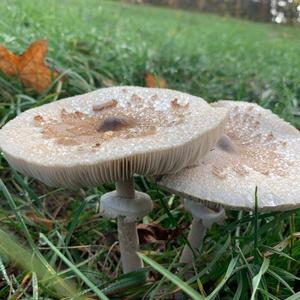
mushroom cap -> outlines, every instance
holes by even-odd
[[[124,86],[100,89],[86,94],[68,98],[28,110],[6,124],[0,131],[0,147],[9,163],[22,173],[34,177],[51,186],[75,187],[86,186],[96,186],[103,183],[123,180],[135,174],[148,175],[155,175],[172,173],[192,164],[212,147],[220,136],[224,128],[227,116],[227,109],[213,108],[200,98],[176,91],[165,89],[155,89]]]
[[[225,133],[211,150],[200,161],[197,167],[184,169],[177,174],[165,176],[158,182],[160,186],[185,198],[202,202],[209,206],[220,205],[232,209],[239,209],[252,210],[255,206],[255,190],[257,186],[258,209],[265,211],[281,211],[300,207],[300,134],[298,130],[271,112],[257,105],[245,102],[227,101],[221,101],[211,104],[218,108],[229,108],[229,120],[225,127]]]

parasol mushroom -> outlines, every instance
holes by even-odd
[[[100,210],[104,217],[118,218],[118,231],[123,271],[128,272],[140,268],[142,264],[136,253],[139,247],[136,226],[136,222],[152,210],[152,201],[147,194],[134,191],[133,174],[154,175],[173,173],[187,166],[194,164],[197,159],[205,154],[216,142],[222,133],[227,115],[227,109],[213,108],[200,98],[172,90],[154,89],[135,87],[113,87],[58,101],[28,110],[6,124],[0,132],[0,146],[8,162],[21,173],[34,177],[51,186],[68,187],[78,187],[95,186],[108,182],[116,182],[116,190],[101,197]]]
[[[253,210],[255,206],[254,195],[256,186],[258,190],[258,210],[263,211],[284,211],[300,207],[300,135],[299,131],[270,111],[252,103],[231,101],[220,101],[211,105],[217,108],[227,108],[229,112],[229,120],[225,127],[225,132],[211,151],[202,158],[196,167],[184,169],[177,174],[164,176],[158,184],[162,187],[183,197],[185,207],[193,214],[194,218],[189,235],[190,242],[194,250],[199,248],[207,227],[213,222],[221,223],[225,216],[222,212],[222,207],[235,210]],[[192,250],[186,245],[181,258],[181,262],[189,263],[193,261]]]

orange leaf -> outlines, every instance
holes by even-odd
[[[155,76],[154,75],[150,73],[146,73],[145,76],[145,85],[148,87],[156,87],[165,88],[167,86],[167,82],[166,81],[163,77],[159,77]]]
[[[19,57],[4,47],[0,45],[0,70],[5,74],[9,76],[12,76],[17,75],[18,71],[17,66],[18,68],[19,58]]]
[[[39,40],[32,43],[21,56],[17,56],[5,48],[0,46],[0,69],[7,75],[11,76],[15,75],[18,76],[21,81],[25,86],[33,89],[39,92],[42,92],[50,86],[52,79],[58,76],[58,73],[55,71],[51,71],[45,64],[45,57],[48,50],[48,44],[47,40]]]

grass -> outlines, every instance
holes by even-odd
[[[19,81],[0,74],[0,126],[19,113],[29,108],[61,98],[93,90],[100,87],[120,84],[143,85],[146,71],[164,77],[168,83],[168,87],[199,95],[209,101],[220,99],[230,99],[254,101],[270,109],[300,128],[299,108],[300,90],[300,32],[299,28],[254,23],[216,16],[150,7],[132,6],[116,2],[72,0],[65,1],[35,0],[11,1],[1,0],[0,43],[20,54],[33,41],[40,38],[47,38],[49,42],[49,60],[66,75],[62,85],[55,85],[46,92],[40,95],[26,90]],[[0,162],[1,183],[0,198],[0,227],[6,232],[13,232],[20,242],[42,265],[67,282],[71,280],[86,298],[99,298],[104,292],[110,299],[170,299],[179,287],[184,287],[194,297],[199,294],[208,299],[299,299],[299,283],[300,235],[296,230],[300,224],[300,212],[254,214],[229,212],[225,226],[213,226],[206,237],[203,249],[195,265],[195,274],[185,283],[185,268],[178,269],[178,259],[191,218],[183,209],[178,199],[158,189],[155,184],[140,177],[136,178],[136,187],[150,194],[155,203],[155,210],[144,219],[145,223],[153,221],[174,232],[174,237],[167,242],[142,245],[142,255],[146,263],[146,269],[126,275],[121,274],[115,222],[101,218],[97,212],[99,196],[115,187],[109,184],[97,188],[72,191],[50,188],[30,178],[24,177],[9,168],[2,156]],[[11,257],[9,252],[2,251],[0,263],[0,299],[61,299],[60,293],[27,264],[22,264],[22,254]],[[0,245],[5,249],[13,242],[2,239]]]

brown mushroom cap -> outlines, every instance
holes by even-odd
[[[202,158],[198,166],[194,168],[187,168],[174,175],[164,176],[159,183],[160,186],[189,199],[206,203],[208,206],[216,204],[233,209],[243,209],[250,210],[254,208],[254,195],[256,185],[258,189],[258,206],[260,210],[284,210],[300,207],[300,133],[294,127],[282,120],[270,111],[251,103],[231,101],[220,101],[213,104],[213,107],[229,109],[229,120],[225,127],[225,133],[207,155]]]
[[[102,89],[89,93],[65,99],[28,110],[6,124],[0,131],[0,146],[10,164],[22,173],[36,178],[52,186],[65,186],[69,187],[86,186],[95,186],[105,182],[111,182],[126,178],[135,174],[151,175],[172,173],[194,163],[197,159],[205,154],[219,138],[223,130],[227,113],[226,109],[212,108],[203,99],[179,92],[165,89],[154,89],[135,87],[116,87]]]

